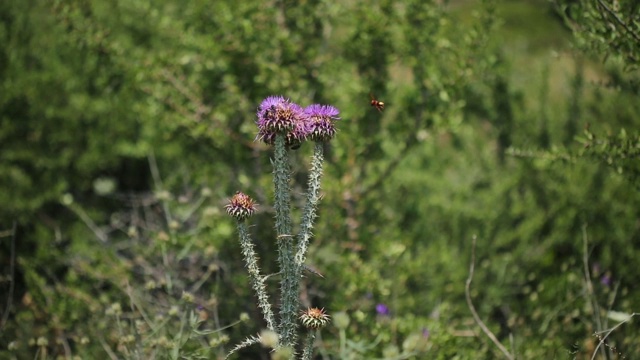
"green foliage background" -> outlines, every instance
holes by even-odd
[[[2,274],[0,357],[17,359],[55,356],[174,358],[175,343],[183,344],[184,356],[216,358],[263,326],[243,268],[231,221],[221,208],[237,189],[249,193],[262,205],[253,226],[265,272],[277,272],[271,208],[270,148],[255,141],[255,108],[267,95],[282,94],[301,104],[330,103],[341,109],[340,133],[327,150],[323,199],[308,262],[326,278],[305,277],[302,303],[349,314],[347,350],[340,348],[339,329],[326,328],[318,345],[321,358],[395,358],[411,335],[429,330],[428,350],[415,358],[452,359],[494,358],[501,355],[474,322],[464,298],[473,236],[477,235],[477,265],[471,294],[481,319],[520,358],[589,358],[599,340],[593,334],[615,325],[608,311],[630,314],[640,311],[640,271],[635,263],[640,253],[638,154],[640,114],[637,60],[639,53],[631,31],[601,24],[612,20],[598,8],[581,1],[348,1],[173,1],[12,0],[0,2],[0,222],[4,230],[0,250]],[[635,319],[609,335],[607,353],[640,354],[640,330]],[[294,152],[294,211],[300,208],[310,147]],[[234,326],[187,341],[178,336],[189,312],[196,311],[210,330]],[[638,5],[621,1],[616,13],[640,34]],[[388,105],[382,114],[369,107],[369,92]],[[239,358],[268,358],[268,350],[249,348]],[[389,317],[375,314],[379,302],[391,308]],[[180,300],[183,290],[195,295],[194,304]],[[114,318],[114,303],[120,304],[124,318]],[[235,324],[244,311],[252,321]]]

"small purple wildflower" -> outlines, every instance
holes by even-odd
[[[422,329],[422,334],[423,338],[429,338],[430,334],[430,332],[426,327]]]
[[[339,120],[339,110],[333,106],[327,105],[314,104],[305,108],[304,111],[308,118],[309,126],[309,139],[315,141],[328,142],[336,135],[335,121]]]
[[[307,126],[307,118],[302,107],[281,96],[268,96],[260,105],[257,112],[258,119],[256,123],[258,127],[258,133],[257,138],[271,145],[275,143],[276,134],[280,133],[286,134],[287,146],[293,146],[298,145],[306,139],[309,130]]]
[[[600,279],[600,283],[608,287],[610,287],[612,283],[612,279],[611,275],[607,272],[607,273],[603,275]]]
[[[377,315],[386,316],[390,315],[390,311],[387,305],[383,304],[384,303],[380,303],[376,305],[376,312],[379,314]]]

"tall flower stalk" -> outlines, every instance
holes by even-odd
[[[237,192],[232,198],[229,204],[226,206],[227,212],[237,220],[237,227],[243,256],[250,278],[252,286],[258,299],[258,305],[262,312],[269,330],[275,330],[275,323],[274,316],[264,282],[265,278],[261,275],[257,255],[254,250],[254,245],[251,239],[245,220],[254,213],[257,205],[249,196],[241,192]]]
[[[336,108],[331,106],[314,104],[306,108],[305,111],[309,124],[309,140],[315,141],[313,156],[311,162],[311,166],[308,178],[308,184],[306,204],[303,210],[300,232],[298,236],[297,252],[295,256],[296,270],[296,278],[300,278],[306,257],[309,243],[312,236],[312,230],[314,221],[316,217],[317,204],[320,198],[321,180],[323,174],[324,148],[325,143],[330,141],[336,134],[335,122],[338,118],[339,112]]]
[[[290,212],[290,167],[287,154],[284,135],[278,134],[276,138],[274,159],[273,163],[274,169],[275,204],[277,241],[279,254],[278,259],[282,276],[281,289],[281,295],[282,299],[280,313],[281,318],[278,330],[280,337],[280,345],[294,347],[296,340],[296,323],[295,318],[298,305],[298,289],[295,266],[293,259],[293,243],[292,224]]]
[[[258,136],[268,144],[274,139],[273,177],[275,192],[275,201],[274,205],[276,216],[275,224],[279,254],[278,259],[282,277],[281,286],[281,297],[280,320],[278,330],[281,346],[294,347],[296,342],[297,330],[296,313],[298,309],[298,282],[293,255],[294,243],[290,210],[290,176],[291,170],[286,146],[298,146],[304,141],[307,135],[307,120],[303,109],[298,105],[287,100],[280,96],[269,97],[263,101],[258,110]]]
[[[262,303],[268,301],[264,280],[257,265],[257,260],[244,219],[254,211],[250,211],[237,204],[247,200],[236,194],[227,208],[228,213],[238,219],[238,230],[243,253],[249,274],[268,328],[277,332],[278,338],[277,347],[292,349],[292,359],[295,358],[298,335],[298,323],[300,282],[313,227],[320,195],[320,186],[323,169],[324,145],[336,135],[335,122],[338,118],[339,111],[335,107],[324,105],[312,105],[304,109],[281,96],[270,96],[263,101],[258,108],[257,117],[258,134],[256,139],[274,146],[273,169],[273,179],[275,191],[274,205],[278,252],[278,261],[282,278],[280,286],[281,294],[279,322],[275,326],[271,305]],[[288,155],[288,148],[299,148],[305,140],[315,141],[315,145],[309,174],[307,195],[300,225],[300,232],[294,237],[291,215],[290,186],[291,168]],[[329,321],[329,316],[322,310],[315,309],[300,319],[307,328],[318,329]],[[314,335],[309,332],[304,346],[303,359],[311,359]],[[259,336],[250,338],[234,349],[232,353],[246,346],[257,343],[261,340]]]
[[[301,271],[305,261],[309,243],[312,235],[313,222],[317,216],[316,211],[318,202],[320,198],[321,180],[323,170],[324,146],[323,142],[316,142],[314,146],[314,151],[311,163],[311,167],[308,178],[308,186],[306,204],[303,210],[302,219],[298,236],[297,251],[295,257],[296,270],[299,272]]]

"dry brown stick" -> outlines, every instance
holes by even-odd
[[[475,321],[482,330],[490,339],[500,350],[504,354],[506,358],[510,360],[514,360],[515,358],[504,346],[484,323],[480,318],[473,304],[470,293],[470,286],[474,275],[476,243],[477,238],[474,234],[473,238],[472,249],[472,257],[469,272],[469,276],[466,281],[465,288],[465,293],[467,304],[472,314]]]

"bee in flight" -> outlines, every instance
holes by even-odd
[[[373,108],[374,106],[380,113],[384,109],[385,103],[376,99],[375,98],[371,93],[369,94],[371,99],[370,104]]]

